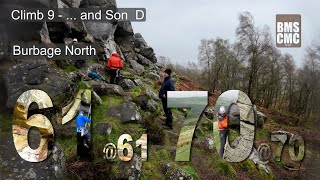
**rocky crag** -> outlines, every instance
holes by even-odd
[[[275,178],[270,168],[259,164],[259,157],[254,150],[249,160],[239,163],[228,163],[220,159],[215,148],[212,131],[214,111],[212,106],[205,110],[204,115],[199,122],[195,133],[190,162],[174,162],[175,151],[179,133],[188,110],[182,109],[174,109],[174,127],[172,131],[164,130],[161,125],[164,120],[161,103],[157,94],[162,76],[161,67],[157,65],[157,59],[153,48],[148,45],[142,35],[134,32],[130,22],[68,22],[52,22],[21,24],[11,24],[0,27],[3,42],[10,40],[41,43],[47,45],[53,43],[71,43],[73,38],[77,38],[79,43],[91,43],[96,45],[100,53],[107,57],[113,52],[117,52],[124,61],[125,65],[119,85],[113,85],[106,82],[93,80],[88,77],[88,72],[94,70],[109,79],[109,73],[105,69],[105,59],[101,56],[87,60],[83,66],[77,67],[75,61],[67,59],[55,61],[41,57],[18,58],[10,56],[10,52],[5,52],[0,61],[0,78],[1,92],[0,99],[2,103],[0,118],[1,122],[0,131],[0,169],[1,178],[8,179],[129,179],[216,179],[224,178],[259,179]],[[40,112],[50,119],[55,131],[55,142],[48,160],[38,163],[29,163],[20,158],[15,149],[13,142],[11,129],[12,119],[11,115],[16,101],[20,94],[31,89],[39,89],[45,91],[51,97],[54,107]],[[88,161],[77,161],[76,148],[75,120],[62,124],[63,117],[69,112],[78,109],[72,109],[79,90],[90,89],[94,95],[92,106],[92,126],[93,142],[92,159]],[[104,145],[110,142],[116,144],[121,134],[130,134],[134,140],[138,140],[144,132],[148,134],[148,161],[142,162],[139,148],[134,148],[134,156],[130,162],[124,162],[117,159],[111,162],[103,159],[103,151]],[[112,0],[34,0],[32,5],[36,7],[69,8],[81,8],[116,7],[116,2]],[[188,85],[188,90],[198,90],[190,87],[191,82],[185,80],[189,78],[174,74],[174,79],[179,91]],[[265,122],[270,121],[261,113],[258,118],[259,138],[265,138],[267,132],[262,128]],[[29,132],[30,144],[38,144],[39,134],[36,129]],[[39,113],[36,106],[31,105],[29,109],[32,114]],[[21,1],[20,6],[27,6],[31,4]],[[12,6],[16,3],[7,2],[6,6]]]

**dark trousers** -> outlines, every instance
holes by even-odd
[[[219,131],[220,141],[220,157],[223,158],[224,152],[224,148],[226,143],[227,137],[227,130],[219,130],[218,133]]]
[[[111,76],[110,80],[110,84],[117,84],[118,83],[117,80],[118,79],[117,76],[117,70],[110,70],[110,78]]]
[[[173,119],[171,109],[167,107],[167,98],[161,98],[163,107],[165,113],[166,119],[166,124],[167,126],[172,127],[172,123]]]

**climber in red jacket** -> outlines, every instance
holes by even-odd
[[[110,70],[110,77],[111,75],[110,83],[112,84],[116,84],[118,83],[117,80],[119,76],[119,72],[122,67],[123,69],[123,64],[121,59],[117,53],[113,53],[111,57],[108,60],[106,65]]]
[[[224,154],[224,149],[226,142],[228,134],[228,117],[226,111],[227,111],[225,107],[223,106],[222,105],[219,109],[219,111],[216,115],[218,124],[218,130],[220,138],[220,155],[222,159]]]

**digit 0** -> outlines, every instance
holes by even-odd
[[[290,145],[289,150],[290,158],[294,161],[302,161],[304,157],[305,152],[305,148],[304,141],[302,137],[303,136],[297,135],[292,135],[289,141],[289,147]],[[298,155],[296,155],[295,150],[296,147],[298,147]]]
[[[243,92],[238,90],[230,90],[220,95],[217,101],[215,108],[217,113],[222,105],[224,106],[227,113],[230,106],[234,104],[238,106],[240,111],[240,135],[238,138],[238,143],[235,147],[231,147],[228,139],[228,137],[226,141],[225,146],[220,146],[220,138],[221,140],[226,137],[219,138],[218,129],[219,131],[218,124],[218,119],[215,115],[213,129],[215,144],[218,151],[222,148],[223,155],[223,159],[229,162],[240,162],[248,158],[250,154],[253,147],[255,130],[255,125],[254,110],[253,112],[254,107],[251,102],[250,98]],[[221,137],[223,134],[221,132]]]

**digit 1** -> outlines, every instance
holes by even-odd
[[[49,108],[54,107],[51,100],[47,93],[40,90],[29,90],[20,95],[15,105],[13,116],[13,122],[12,129],[14,144],[17,151],[21,158],[27,161],[32,162],[40,162],[48,158],[48,144],[53,141],[54,132],[53,127],[49,119],[45,116],[41,114],[36,114],[27,119],[28,115],[28,109],[31,103],[36,102],[40,110],[41,109]],[[31,127],[37,127],[39,130],[41,135],[40,146],[36,149],[31,149],[28,143],[28,132]]]
[[[281,161],[282,151],[283,153],[283,148],[287,140],[288,136],[286,133],[279,131],[275,131],[271,133],[271,141],[274,142],[281,142],[277,144],[279,145],[278,146],[275,151],[275,161],[281,162],[279,161]]]
[[[140,139],[136,141],[136,147],[142,146],[141,147],[141,155],[142,161],[147,161],[147,134],[143,134],[140,138]]]

